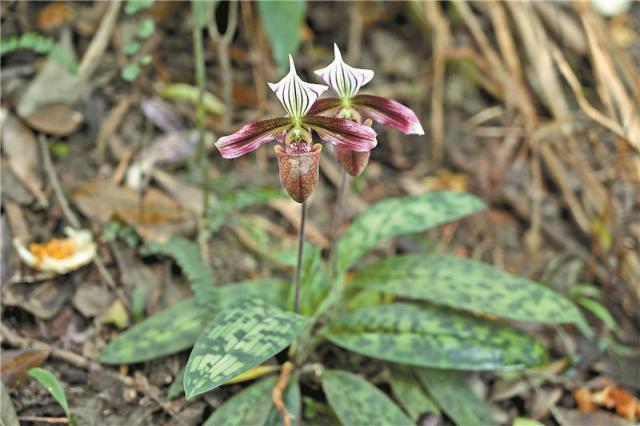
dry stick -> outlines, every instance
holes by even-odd
[[[215,17],[215,8],[213,19],[208,19],[207,27],[210,38],[215,42],[217,50],[218,59],[220,63],[222,71],[223,91],[223,98],[226,108],[223,120],[223,125],[225,129],[230,128],[233,109],[233,79],[229,54],[229,45],[235,33],[237,25],[237,5],[232,1],[228,4],[229,10],[227,21],[227,26],[223,35],[220,34]]]
[[[294,311],[299,314],[300,292],[300,282],[302,265],[303,259],[304,237],[304,232],[306,217],[306,202],[301,203],[301,208],[300,225],[298,231],[297,263],[296,266],[294,282],[295,295],[294,296]]]
[[[290,374],[294,367],[293,363],[286,361],[282,366],[278,382],[272,391],[272,399],[277,410],[279,411],[283,418],[283,426],[291,426],[291,420],[290,415],[287,410],[285,405],[282,400],[282,395],[287,386],[289,380]]]
[[[16,418],[22,422],[33,422],[46,423],[65,424],[69,423],[69,419],[65,417],[48,417],[28,416],[20,416]]]
[[[52,187],[57,200],[67,221],[75,228],[80,228],[81,226],[79,219],[71,209],[68,202],[57,176],[57,174],[50,156],[46,140],[44,136],[39,137],[39,143],[43,160],[44,167]],[[122,300],[126,307],[130,307],[127,299],[122,292],[117,286],[116,283],[100,258],[97,256],[92,260],[100,274],[109,287],[115,291]]]
[[[71,351],[55,347],[45,342],[20,336],[18,333],[3,324],[0,324],[0,340],[10,346],[22,349],[33,349],[49,353],[52,357],[68,363],[76,367],[89,371],[102,371],[108,374],[126,386],[141,388],[142,393],[154,400],[160,407],[182,425],[187,424],[169,406],[158,398],[153,396],[155,392],[156,396],[160,391],[155,387],[145,382],[142,388],[137,381],[130,377],[125,376],[111,370],[105,369],[99,364],[81,355]]]

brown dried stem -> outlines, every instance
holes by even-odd
[[[288,361],[283,364],[280,372],[280,376],[278,381],[276,385],[272,391],[272,399],[277,410],[279,411],[283,418],[283,426],[291,426],[291,420],[290,416],[282,399],[282,395],[287,386],[289,380],[290,374],[294,367],[293,363]]]

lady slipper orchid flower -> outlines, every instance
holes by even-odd
[[[278,159],[281,184],[291,198],[300,203],[306,201],[318,182],[320,153],[322,145],[313,143],[312,131],[316,132],[321,140],[355,152],[368,152],[376,146],[376,134],[371,128],[345,118],[338,118],[307,114],[320,96],[328,87],[327,86],[303,82],[297,74],[292,57],[290,55],[290,72],[277,83],[268,83],[287,112],[286,117],[250,122],[241,127],[237,132],[219,139],[215,144],[224,158],[235,158],[251,152],[268,142],[276,139],[279,143],[275,148]]]
[[[315,71],[337,94],[339,98],[330,98],[322,99],[315,103],[309,112],[311,114],[326,115],[350,119],[359,123],[365,120],[364,125],[368,124],[366,118],[381,124],[398,129],[406,134],[424,135],[424,131],[416,115],[412,110],[398,102],[387,98],[369,95],[358,95],[359,89],[370,81],[375,73],[371,70],[355,68],[348,65],[343,61],[339,47],[334,42],[334,61],[326,67]],[[336,145],[336,158],[349,174],[355,177],[361,173],[368,162],[369,152],[353,150],[346,146]]]

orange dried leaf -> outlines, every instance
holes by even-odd
[[[582,412],[586,412],[586,413],[595,411],[597,407],[592,401],[592,394],[588,389],[582,388],[574,391],[574,397],[578,406],[578,409]]]
[[[69,3],[59,2],[61,3],[53,2],[44,8],[41,12],[38,18],[38,24],[39,28],[45,31],[50,30],[70,21],[73,17],[74,13],[73,7]]]

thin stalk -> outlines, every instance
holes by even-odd
[[[209,199],[209,171],[207,157],[207,150],[205,138],[205,111],[203,101],[205,90],[205,74],[204,51],[201,27],[198,23],[202,19],[197,16],[198,12],[195,1],[192,5],[193,20],[194,22],[193,29],[193,38],[195,62],[195,76],[198,89],[198,100],[196,108],[196,116],[198,128],[198,157],[201,169],[201,176],[203,188],[203,196],[202,200],[203,206],[203,218],[208,217]]]
[[[341,166],[341,177],[334,211],[334,215],[331,228],[331,245],[329,262],[330,268],[330,274],[329,276],[331,280],[335,280],[337,272],[337,245],[339,237],[338,235],[344,216],[345,205],[346,201],[348,176],[345,170]]]
[[[298,231],[298,240],[297,257],[297,261],[294,280],[295,291],[294,296],[294,311],[299,314],[300,310],[300,283],[302,264],[303,260],[304,238],[304,232],[306,217],[306,202],[301,203],[301,210],[300,225]]]

